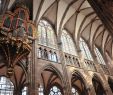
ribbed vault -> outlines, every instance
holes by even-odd
[[[90,5],[87,0],[33,0],[33,11],[32,11],[33,16],[32,18],[36,24],[37,25],[40,19],[45,19],[50,22],[53,27],[55,30],[57,35],[61,35],[62,29],[66,29],[72,36],[76,43],[79,39],[81,36],[87,42],[92,50],[93,50],[93,45],[95,44],[97,47],[102,49],[102,54],[106,54],[104,53],[107,52],[111,59],[113,56],[113,48],[112,50],[113,44],[113,40],[110,34],[107,29],[106,29],[101,21],[93,9]],[[10,10],[11,5],[15,5],[13,4],[17,1],[11,0],[10,1],[8,6],[7,6]],[[3,2],[7,1],[8,0],[4,0]],[[31,0],[27,1],[30,2],[31,2]],[[22,0],[24,1],[26,0]],[[2,7],[4,7],[3,5]]]

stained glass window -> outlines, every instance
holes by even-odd
[[[72,89],[72,95],[79,95],[78,91],[73,87],[72,87],[71,91]]]
[[[100,64],[104,64],[105,66],[105,62],[98,48],[95,46],[94,49],[95,53],[97,57],[97,59]]]
[[[39,94],[40,95],[44,95],[43,90],[43,88],[41,84],[38,90]]]
[[[13,95],[14,86],[12,82],[8,79],[5,77],[0,77],[0,95]]]
[[[25,87],[24,87],[22,91],[22,95],[29,95],[27,93],[27,89],[29,88]]]
[[[80,39],[80,43],[79,41],[80,48],[82,52],[82,53],[86,60],[87,59],[93,61],[93,59],[90,51],[85,41],[81,38]]]
[[[38,28],[38,40],[39,44],[41,44],[49,47],[56,48],[55,37],[56,39],[55,34],[51,26],[47,21],[43,20],[42,19],[39,23]]]
[[[77,55],[75,48],[74,42],[73,41],[69,34],[68,35],[67,31],[63,30],[61,38],[63,51],[70,54],[75,55]]]
[[[50,91],[49,95],[62,95],[61,91],[60,90],[57,86],[53,86],[50,90]]]

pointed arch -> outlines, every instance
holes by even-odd
[[[88,87],[87,82],[84,75],[79,71],[78,70],[74,70],[72,73],[72,75],[75,74],[79,75],[82,79],[84,84],[85,84],[86,89]]]
[[[46,65],[42,68],[41,69],[40,77],[42,81],[40,82],[42,82],[43,90],[44,95],[45,95],[45,93],[49,95],[50,93],[54,92],[53,88],[55,87],[61,91],[62,92],[58,92],[63,94],[63,78],[61,73],[53,64],[49,64],[47,65]]]
[[[50,64],[52,63],[48,64],[41,68],[40,71],[41,72],[47,69],[49,69],[55,71],[58,75],[62,81],[63,83],[63,77],[61,76],[63,76],[61,72],[52,64]]]
[[[112,94],[113,92],[113,78],[109,77],[108,78],[108,82],[109,86],[111,88]]]
[[[72,91],[76,91],[77,95],[81,95],[84,94],[84,95],[88,95],[87,90],[88,87],[87,87],[87,83],[84,77],[83,76],[79,71],[77,71],[76,70],[72,73],[71,84],[72,85]],[[73,93],[73,92],[72,92]],[[75,92],[74,93],[75,93]]]
[[[104,84],[101,78],[96,74],[94,74],[92,79],[92,83],[94,87],[96,94],[97,95],[106,95],[105,89],[104,88]]]

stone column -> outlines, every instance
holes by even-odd
[[[86,69],[86,65],[84,59],[84,57],[81,50],[79,48],[77,51],[78,53],[79,58],[80,56],[79,60],[80,58],[80,67]]]
[[[101,73],[99,74],[104,74],[104,72],[100,64],[101,63],[98,63],[97,57],[95,53],[92,51],[93,52],[93,56],[94,62],[97,72]]]
[[[38,95],[38,92],[36,86],[35,72],[35,70],[36,56],[36,48],[35,44],[36,46],[36,41],[34,40],[33,39],[32,46],[31,59],[30,58],[31,63],[29,63],[30,67],[29,68],[29,76],[28,74],[29,78],[29,82],[28,91],[28,95]]]
[[[69,78],[67,72],[65,61],[64,54],[62,50],[62,42],[60,41],[58,41],[58,46],[60,54],[60,61],[62,66],[63,76],[63,85],[64,83],[63,87],[64,95],[71,95],[72,94],[71,89],[71,83],[70,85]]]

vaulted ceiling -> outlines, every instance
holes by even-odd
[[[78,43],[77,42],[81,35],[82,36],[84,40],[88,43],[92,50],[94,44],[96,44],[97,47],[101,48],[103,53],[107,52],[110,58],[111,57],[112,59],[113,55],[113,39],[110,32],[105,28],[105,24],[103,24],[101,20],[97,15],[91,6],[88,2],[87,0],[34,0],[21,0],[27,2],[27,4],[30,8],[32,17],[32,19],[36,24],[37,26],[40,19],[44,19],[50,22],[53,27],[54,28],[57,35],[60,35],[63,29],[66,29],[71,36],[72,36],[76,43]],[[5,1],[9,1],[9,0],[3,0],[4,2],[8,3],[7,6],[8,9],[11,9],[13,5],[14,5],[16,1],[22,1],[20,0],[10,0],[11,1],[9,3]],[[31,4],[33,3],[33,7]],[[31,7],[31,5],[32,6],[32,10]],[[30,2],[32,1],[32,3]],[[2,7],[4,7],[3,5]]]

